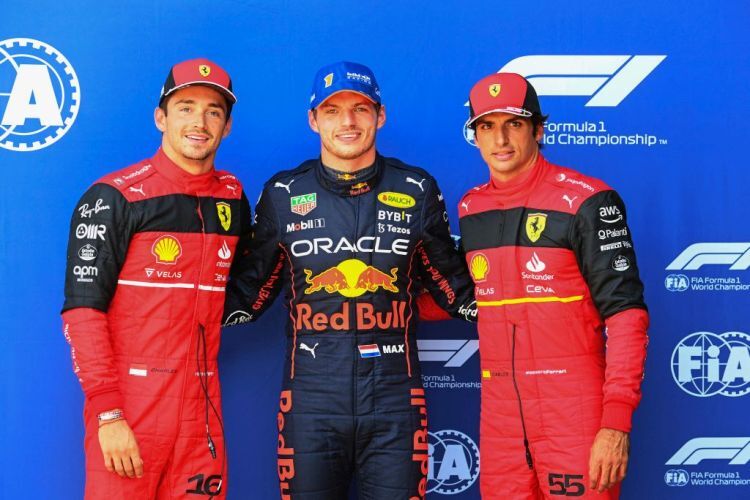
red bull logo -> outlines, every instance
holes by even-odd
[[[349,259],[316,275],[309,269],[304,269],[305,279],[308,286],[303,293],[310,294],[323,290],[328,293],[338,293],[346,297],[356,297],[368,292],[375,292],[380,288],[395,293],[399,291],[396,285],[398,268],[392,268],[389,275],[357,259]]]
[[[285,390],[281,392],[280,398],[279,411],[277,415],[278,438],[277,457],[277,469],[280,486],[282,500],[291,500],[290,482],[295,476],[294,456],[295,454],[294,449],[286,444],[284,432],[286,415],[292,410],[292,390]]]
[[[297,304],[295,310],[295,328],[299,331],[313,331],[320,332],[329,330],[340,331],[348,331],[356,328],[361,331],[376,329],[380,330],[406,328],[406,301],[391,301],[391,306],[389,310],[383,311],[377,310],[373,304],[365,303],[357,303],[352,306],[347,302],[342,303],[340,310],[331,314],[314,311],[311,305],[306,303]]]

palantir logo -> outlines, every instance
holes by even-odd
[[[710,397],[718,394],[731,397],[743,396],[750,392],[750,335],[740,332],[726,332],[719,335],[708,332],[696,332],[685,337],[677,345],[672,353],[671,364],[673,378],[682,390],[696,397]]]
[[[65,57],[53,47],[41,41],[23,38],[15,38],[0,41],[0,126],[0,148],[16,151],[32,151],[44,148],[56,142],[70,129],[76,119],[80,105],[81,94],[78,79],[73,68]]]
[[[429,440],[428,451],[429,455],[428,482],[427,493],[434,493],[449,495],[461,493],[471,487],[478,477],[480,464],[479,451],[474,441],[464,433],[453,430],[441,430],[434,433],[429,431]]]
[[[530,55],[514,59],[501,68],[498,72],[511,72],[520,74],[528,79],[539,95],[560,96],[593,96],[584,106],[591,107],[613,107],[617,106],[665,59],[667,55]]]

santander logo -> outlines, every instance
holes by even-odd
[[[546,264],[540,260],[536,253],[534,252],[530,260],[526,262],[526,269],[532,272],[537,273],[542,272],[546,268]]]

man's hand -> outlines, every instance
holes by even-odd
[[[595,490],[601,493],[614,485],[619,481],[623,480],[626,474],[629,452],[629,437],[627,433],[609,428],[601,428],[596,436],[591,449],[589,467],[590,489]]]
[[[98,431],[99,442],[103,453],[105,466],[109,472],[116,472],[120,477],[139,478],[143,476],[143,463],[135,437],[133,432],[125,420],[123,419],[101,424]]]

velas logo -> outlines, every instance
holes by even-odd
[[[498,72],[509,72],[521,74],[531,83],[539,96],[591,96],[584,106],[589,107],[614,107],[619,105],[668,56],[665,55],[530,55],[517,58],[504,65]]]
[[[74,69],[65,56],[52,46],[40,41],[26,38],[15,38],[0,41],[0,86],[8,85],[0,89],[0,148],[22,152],[39,150],[55,143],[69,131],[76,119],[80,107],[81,97],[80,85]]]
[[[541,213],[535,213],[531,214],[528,214],[525,227],[526,229],[526,234],[529,240],[533,243],[539,240],[540,237],[546,227],[547,214]]]
[[[217,202],[216,204],[217,212],[221,226],[225,231],[229,231],[231,224],[231,207],[228,203],[224,202]]]
[[[477,253],[472,256],[470,263],[469,268],[471,275],[475,282],[484,282],[490,269],[489,262],[486,256],[481,253]]]
[[[452,495],[460,493],[468,489],[475,483],[480,471],[480,461],[479,450],[475,442],[467,434],[454,430],[441,430],[429,433],[429,461],[427,493],[434,493],[446,495]]]
[[[182,252],[181,244],[176,237],[169,235],[164,235],[155,240],[151,252],[156,258],[156,262],[162,264],[176,264],[177,259],[181,256]]]
[[[414,198],[406,194],[394,192],[382,192],[377,195],[378,200],[382,203],[397,208],[409,208],[415,206],[416,202]]]
[[[304,269],[305,280],[308,285],[304,293],[311,294],[322,290],[328,293],[338,293],[346,297],[356,297],[368,292],[376,292],[379,288],[396,293],[399,289],[395,286],[398,268],[392,268],[388,274],[357,259],[349,259],[316,275],[310,269]]]

